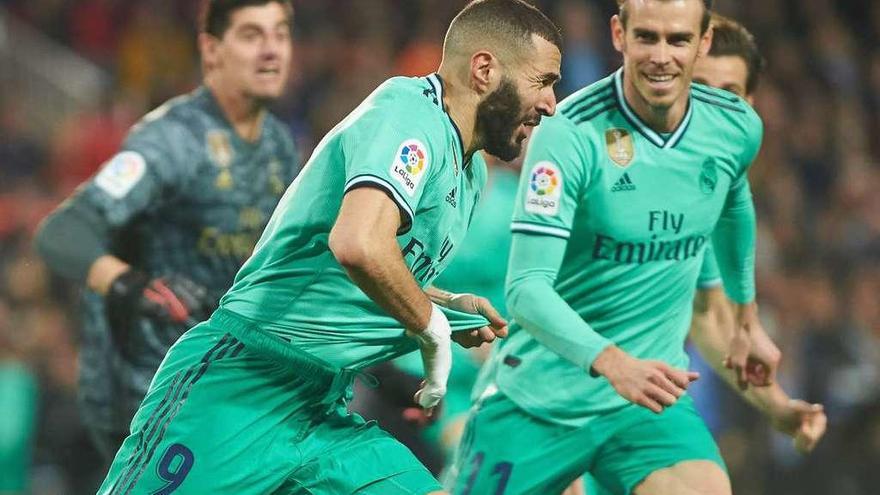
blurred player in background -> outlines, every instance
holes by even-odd
[[[736,385],[736,377],[725,369],[724,343],[731,341],[734,324],[733,310],[721,284],[721,278],[713,251],[707,248],[694,302],[694,313],[689,336],[701,355],[720,377],[736,388],[745,399],[771,420],[774,428],[792,437],[796,448],[803,453],[811,451],[824,434],[827,421],[822,406],[790,399],[775,379],[775,372],[781,355],[757,319],[750,330],[753,347],[763,347],[763,354],[771,358],[765,370],[756,362],[757,374],[767,374],[770,382],[767,387],[751,387],[744,391]],[[713,30],[712,45],[707,56],[699,58],[694,67],[693,82],[727,90],[753,104],[755,91],[763,65],[763,60],[752,35],[739,22],[714,14],[711,23]]]
[[[449,481],[456,494],[489,493],[506,485],[508,493],[558,493],[584,471],[614,493],[674,494],[731,492],[722,458],[685,390],[698,375],[688,371],[683,345],[691,319],[691,306],[706,244],[713,239],[726,290],[735,303],[735,321],[730,341],[712,342],[722,356],[728,352],[739,386],[768,385],[769,378],[758,373],[770,367],[763,348],[751,353],[750,329],[758,323],[754,298],[754,255],[755,217],[746,173],[760,147],[763,126],[754,111],[737,96],[690,83],[694,65],[711,47],[710,2],[695,0],[626,0],[611,23],[614,47],[623,54],[623,69],[566,99],[556,117],[546,120],[533,137],[526,158],[512,228],[514,232],[508,280],[508,307],[516,321],[510,339],[492,361],[495,382],[481,396],[470,418]]]
[[[203,6],[199,39],[203,68],[203,85],[189,94],[175,98],[145,116],[130,132],[119,153],[46,219],[36,239],[38,249],[50,267],[59,274],[85,282],[83,336],[80,358],[80,400],[82,416],[100,451],[110,459],[128,434],[129,424],[167,350],[191,325],[209,316],[255,244],[276,204],[298,169],[298,158],[286,127],[266,110],[266,105],[284,92],[290,67],[292,7],[288,0],[206,0]]]
[[[409,451],[374,424],[346,411],[353,381],[362,368],[419,349],[427,378],[415,400],[429,410],[444,396],[451,360],[451,339],[473,346],[506,334],[506,324],[485,299],[427,288],[459,248],[486,179],[485,164],[478,149],[508,160],[518,156],[531,128],[556,111],[553,87],[559,76],[561,38],[556,26],[537,9],[520,0],[483,0],[469,3],[449,25],[439,72],[423,78],[390,78],[322,139],[297,180],[286,192],[255,249],[208,322],[197,325],[173,345],[160,368],[99,493],[200,493],[423,494],[441,489],[437,482]]]

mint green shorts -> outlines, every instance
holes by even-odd
[[[639,406],[631,405],[617,411],[593,418],[587,425],[579,428],[553,423],[527,413],[500,392],[486,398],[472,409],[462,440],[446,479],[447,488],[455,495],[478,495],[553,494],[561,492],[572,482],[586,472],[609,493],[628,494],[652,472],[683,461],[709,460],[726,469],[714,440],[694,408],[692,400],[687,394],[659,415]]]
[[[346,411],[355,372],[335,369],[330,365],[254,328],[245,320],[221,309],[209,321],[196,326],[174,344],[160,367],[103,484],[98,494],[298,494],[421,495],[441,488],[439,484],[409,450],[371,422]]]

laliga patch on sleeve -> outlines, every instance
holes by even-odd
[[[117,154],[107,162],[93,180],[97,186],[114,198],[119,199],[127,195],[146,173],[146,162],[141,154],[133,151],[125,151]]]
[[[530,213],[549,215],[558,215],[562,186],[562,176],[558,168],[552,162],[544,161],[536,164],[532,169],[530,173],[528,187],[525,197],[525,210]]]
[[[407,139],[401,145],[397,154],[394,159],[390,168],[390,173],[394,179],[400,183],[403,187],[405,192],[410,196],[414,196],[415,191],[422,179],[428,169],[429,159],[425,145],[417,139]]]

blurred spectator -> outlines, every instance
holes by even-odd
[[[119,95],[108,95],[102,106],[94,110],[76,114],[60,124],[51,144],[50,172],[58,194],[63,196],[68,194],[79,184],[83,182],[97,170],[99,166],[114,155],[122,143],[129,129],[138,117],[144,113],[144,101]]]
[[[35,176],[39,176],[42,172],[41,168],[45,163],[46,149],[37,137],[28,134],[24,125],[25,112],[13,101],[0,99],[0,194],[9,193],[20,180]],[[0,231],[4,230],[0,225]]]
[[[10,322],[11,312],[5,301],[0,298],[0,411],[4,411],[5,419],[0,424],[0,493],[9,494],[26,493],[28,489],[36,418],[37,385],[35,376],[27,366],[12,331]]]
[[[199,73],[199,66],[195,54],[194,38],[185,27],[176,22],[168,2],[136,2],[131,6],[130,19],[119,40],[118,71],[120,88],[127,94],[145,95],[147,103],[151,108],[157,104],[192,88]]]
[[[102,65],[111,64],[115,49],[118,45],[121,15],[119,2],[115,0],[82,0],[73,4],[68,11],[68,28],[72,47],[95,62]]]
[[[606,75],[607,62],[600,47],[608,46],[608,34],[607,29],[599,30],[598,26],[607,24],[594,4],[589,3],[578,0],[563,0],[557,8],[557,17],[561,23],[560,27],[564,35],[562,70],[563,77],[558,86],[558,90],[562,95],[567,95],[587,85],[600,79]]]

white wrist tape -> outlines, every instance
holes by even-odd
[[[432,312],[427,328],[419,333],[407,332],[407,335],[416,340],[420,349],[425,372],[425,383],[418,395],[419,405],[426,409],[436,406],[445,395],[448,377],[452,366],[451,341],[451,327],[445,316],[438,306],[432,303]]]

